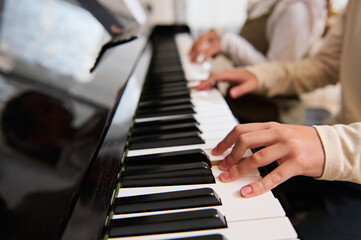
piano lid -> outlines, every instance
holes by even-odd
[[[115,39],[121,40],[138,33],[141,26],[132,15],[123,1],[105,0],[98,1],[50,0],[6,0],[0,2],[0,125],[1,129],[0,144],[0,239],[58,239],[61,235],[71,211],[83,176],[101,140],[113,107],[119,98],[136,61],[146,42],[144,36],[140,36],[137,40],[113,47],[105,53],[94,72],[89,72],[104,44]]]
[[[92,73],[89,72],[93,66],[103,45],[113,41],[124,41],[138,35],[142,28],[134,18],[122,0],[113,1],[109,0],[102,0],[101,3],[95,0],[64,1],[60,0],[31,0],[27,1],[15,0],[11,1],[5,0],[2,7],[0,37],[0,72],[15,75],[17,79],[35,81],[40,84],[50,85],[59,90],[99,105],[107,107],[112,107],[118,88],[122,86],[130,71],[129,67],[134,65],[140,46],[139,41],[130,42],[119,46],[101,60],[100,64],[107,65]],[[117,22],[111,24],[112,20]]]

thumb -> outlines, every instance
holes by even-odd
[[[239,84],[240,85],[235,86],[230,89],[229,94],[233,99],[238,98],[245,94],[253,91],[257,89],[258,84],[257,81],[248,80],[244,82]]]

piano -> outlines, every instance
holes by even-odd
[[[232,183],[221,183],[218,178],[220,171],[216,165],[224,156],[212,156],[211,150],[237,123],[221,94],[217,89],[201,92],[194,90],[194,86],[209,73],[209,65],[190,64],[187,54],[192,43],[190,31],[187,25],[153,26],[149,24],[140,24],[127,1],[67,1],[61,0],[47,1],[37,0],[25,1],[7,0],[0,3],[0,109],[1,113],[0,166],[0,239],[77,239],[190,239],[194,240],[275,239],[298,239],[297,233],[281,204],[272,192],[250,199],[241,198],[239,191],[241,187],[262,177],[257,170]]]

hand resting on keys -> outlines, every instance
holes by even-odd
[[[245,94],[253,91],[257,89],[259,84],[257,78],[249,71],[243,68],[233,68],[224,71],[214,72],[209,76],[209,78],[203,81],[197,86],[197,90],[206,90],[210,89],[218,82],[228,82],[235,85],[229,90],[229,94],[231,98],[237,98]]]
[[[322,145],[318,135],[314,127],[281,124],[272,122],[262,123],[239,124],[212,150],[213,155],[220,155],[234,144],[234,146],[230,154],[220,163],[219,168],[224,171],[220,176],[220,180],[224,182],[230,182],[258,168],[269,164],[275,161],[280,165],[259,181],[244,186],[240,191],[243,197],[253,197],[265,193],[293,176],[302,175],[314,177],[320,177],[323,173],[325,157]],[[247,149],[257,148],[264,146],[264,148],[254,153],[250,156],[240,161]]]
[[[262,194],[270,190],[290,178],[297,175],[303,175],[317,177],[322,175],[325,158],[321,142],[316,130],[312,127],[306,126],[286,125],[273,122],[266,123],[254,123],[237,125],[211,152],[215,155],[220,155],[234,144],[234,146],[230,154],[220,163],[219,168],[224,171],[220,176],[221,181],[226,182],[232,181],[259,167],[267,165],[275,161],[280,165],[277,168],[266,176],[261,180],[245,186],[241,190],[242,197],[250,197]],[[259,84],[257,78],[249,71],[243,68],[235,68],[224,71],[212,73],[208,79],[200,83],[197,88],[199,90],[206,90],[212,88],[215,83],[223,81],[229,82],[235,85],[229,91],[229,95],[233,98],[237,98],[249,92],[256,90]],[[264,146],[266,147],[240,162],[247,149],[256,148]]]
[[[221,52],[221,41],[219,36],[215,30],[210,30],[199,37],[194,43],[189,54],[190,56],[191,61],[195,63],[199,61],[199,57],[203,56],[202,62],[206,60],[211,57],[215,56]]]

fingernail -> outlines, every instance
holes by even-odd
[[[212,154],[217,156],[218,155],[219,155],[218,151],[219,153],[218,147],[216,147],[212,149]]]
[[[234,94],[234,90],[232,89],[230,89],[229,93],[232,98]]]
[[[222,172],[219,176],[221,180],[224,179],[228,179],[230,175],[229,176],[229,172]]]
[[[248,195],[252,193],[252,189],[251,186],[248,185],[248,186],[243,187],[241,190],[242,195],[244,196]]]
[[[231,88],[230,93],[231,98],[237,98],[238,93],[236,89],[234,89],[232,90]]]
[[[218,150],[218,149],[217,145],[216,147],[212,149],[212,154],[217,154]]]
[[[221,161],[219,165],[220,165],[220,167],[224,169],[225,167],[226,169],[226,165],[227,166],[225,161]]]

